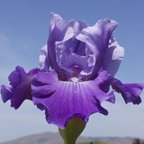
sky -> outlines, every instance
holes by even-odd
[[[48,37],[50,14],[52,12],[59,13],[65,20],[74,19],[79,19],[85,21],[91,25],[95,24],[98,19],[107,18],[113,19],[117,21],[119,25],[114,34],[117,40],[125,49],[125,55],[116,77],[125,82],[144,82],[144,64],[143,60],[144,48],[143,41],[144,43],[144,7],[143,9],[144,1],[142,0],[107,0],[74,0],[70,1],[66,0],[6,0],[0,0],[0,84],[8,84],[7,78],[10,72],[14,70],[17,65],[23,66],[27,71],[34,67],[38,67],[38,59],[41,47],[46,44]],[[144,138],[144,94],[142,94],[143,103],[139,105],[125,104],[120,95],[116,95],[116,104],[110,104],[106,102],[103,104],[109,111],[109,116],[104,116],[98,113],[91,116],[87,125],[82,135],[89,136],[123,136],[121,137],[130,136]],[[0,142],[7,141],[19,137],[31,134],[49,131],[53,132],[57,132],[57,126],[47,124],[44,113],[36,108],[30,101],[25,101],[23,105],[17,111],[10,107],[10,103],[3,104],[0,99]]]

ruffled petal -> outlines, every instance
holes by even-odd
[[[10,99],[11,99],[12,96],[11,91],[11,87],[5,86],[6,85],[1,85],[1,90],[2,100],[4,103],[8,101]]]
[[[87,25],[83,22],[79,21],[66,21],[61,17],[57,14],[52,14],[50,22],[50,32],[48,42],[48,57],[50,65],[52,68],[53,69],[57,72],[59,79],[64,80],[70,79],[68,78],[71,77],[71,73],[68,71],[63,67],[61,67],[60,63],[61,63],[59,59],[61,58],[61,56],[65,57],[71,51],[79,53],[83,53],[84,50],[81,49],[81,46],[85,45],[81,42],[75,39],[76,35]],[[73,47],[70,47],[71,46]]]
[[[50,26],[50,30],[49,28],[50,32],[53,32],[55,29],[61,32],[63,32],[65,32],[65,27],[66,29],[67,25],[68,22],[64,20],[63,19],[61,16],[55,13],[51,13]],[[63,35],[60,36],[63,38],[64,34],[65,33],[63,33]]]
[[[121,93],[126,104],[127,103],[132,102],[133,104],[137,104],[141,103],[141,101],[140,94],[141,94],[144,87],[144,84],[138,83],[127,83],[123,84],[122,82],[117,79],[113,79],[111,84],[113,89],[119,93]]]
[[[66,74],[65,70],[61,69],[58,64],[56,60],[55,42],[58,41],[62,40],[66,31],[66,30],[68,23],[69,22],[64,21],[62,17],[61,17],[57,14],[52,13],[51,15],[50,24],[50,30],[48,42],[47,47],[48,45],[48,55],[47,57],[49,61],[50,65],[52,68],[53,69],[58,73],[59,78],[66,80],[67,78],[67,72]]]
[[[106,52],[106,57],[105,55],[104,61],[102,65],[102,71],[104,70],[109,71],[107,72],[113,76],[115,75],[118,70],[119,67],[122,60],[124,56],[124,48],[119,45],[114,38],[111,38],[108,48]]]
[[[8,78],[10,82],[10,86],[11,85],[14,87],[18,87],[16,86],[20,85],[21,81],[23,81],[25,79],[26,75],[26,73],[22,67],[18,66],[17,66],[15,70],[12,72],[11,73]]]
[[[37,76],[35,78],[32,83],[32,94],[37,97],[43,98],[51,96],[57,89],[58,87],[58,80],[57,76],[55,72],[38,72]]]
[[[38,72],[34,80],[33,81],[34,86],[35,85],[39,85],[50,84],[54,83],[58,81],[58,78],[56,73],[51,71],[52,72]]]
[[[34,77],[39,70],[38,69],[34,69],[27,73],[26,73],[22,67],[18,66],[17,66],[15,70],[9,75],[9,79],[10,83],[11,86],[9,87],[2,85],[1,88],[2,99],[5,103],[6,102],[9,100],[11,101],[11,106],[15,108],[15,109],[19,108],[21,104],[22,104],[24,100],[28,99],[30,100],[32,99],[31,92],[31,83]]]
[[[53,82],[52,83],[51,77],[58,77],[53,73],[43,72],[39,72],[38,77],[40,78],[35,78],[34,83],[32,87],[33,95],[33,102],[41,109],[45,109],[46,117],[48,123],[52,123],[57,125],[61,128],[65,128],[65,127],[67,123],[72,117],[76,117],[81,119],[85,122],[87,122],[90,115],[97,112],[107,115],[108,111],[101,106],[102,101],[107,101],[114,102],[114,96],[112,93],[108,93],[101,90],[100,85],[105,82],[108,78],[109,76],[104,72],[105,73],[100,73],[97,79],[93,81],[78,82],[64,81],[60,81],[56,78],[58,80]],[[44,78],[42,78],[43,76],[44,74]],[[43,79],[47,79],[46,81]]]
[[[56,41],[56,51],[60,53],[60,52],[64,55],[68,55],[72,53],[75,53],[79,55],[85,55],[85,46],[86,46],[84,42],[83,44],[83,42],[76,39],[77,35],[81,32],[83,28],[87,27],[87,24],[81,21],[69,21],[68,25],[67,26],[66,31],[64,35],[64,38],[60,41]],[[59,56],[58,54],[57,58]]]
[[[41,50],[41,55],[39,57],[39,62],[40,68],[45,70],[49,70],[50,65],[49,62],[48,57],[47,59],[48,51],[47,45],[46,45],[42,47]]]
[[[68,71],[71,77],[75,76],[80,77],[82,76],[80,76],[82,72],[89,72],[89,68],[90,70],[91,66],[89,66],[88,58],[87,57],[78,55],[74,53],[71,53],[71,54],[65,57],[63,57],[63,59],[61,61],[61,67],[62,67],[67,71]]]
[[[107,19],[103,19],[105,20],[99,20],[94,26],[90,26],[86,28],[85,27],[77,37],[77,39],[87,44],[88,53],[90,53],[95,57],[96,61],[94,66],[93,69],[92,73],[87,76],[87,79],[92,79],[96,78],[97,74],[101,67],[103,63],[106,53],[108,47],[109,41],[115,28],[116,28],[117,24],[115,21]]]
[[[117,22],[114,21],[109,19],[104,19],[100,20],[93,26],[89,26],[85,23],[81,21],[67,21],[63,20],[63,18],[56,14],[52,14],[52,16],[50,26],[50,34],[48,44],[49,49],[50,53],[48,55],[49,60],[51,61],[51,65],[52,67],[57,73],[60,80],[68,80],[71,76],[72,78],[73,71],[67,67],[67,63],[71,63],[73,67],[80,67],[81,71],[82,72],[78,74],[84,79],[82,80],[86,80],[95,79],[97,76],[99,71],[107,70],[112,76],[114,76],[118,69],[121,62],[122,58],[124,55],[124,49],[121,47],[119,45],[114,39],[112,35],[113,32],[117,26]],[[76,56],[80,59],[83,57],[85,61],[85,66],[84,68],[81,64],[77,66],[77,59],[74,60],[72,59],[69,60],[69,57],[73,57],[73,55],[78,55]],[[43,57],[40,58],[43,59]]]

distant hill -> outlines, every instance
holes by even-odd
[[[63,144],[63,140],[62,139],[59,135],[58,133],[44,132],[46,133],[35,134],[23,137],[10,141],[2,143],[0,143],[1,144]],[[133,138],[125,137],[126,138],[116,137],[95,137],[97,138],[89,137],[79,137],[78,141],[77,139],[77,144],[90,144],[90,142],[98,141],[101,143],[92,143],[95,144],[132,144],[132,142]]]

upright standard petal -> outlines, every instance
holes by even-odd
[[[136,83],[127,83],[123,84],[122,82],[117,79],[113,79],[111,84],[113,89],[117,91],[117,92],[122,94],[124,101],[125,99],[125,103],[133,102],[131,103],[136,104],[142,103],[141,102],[140,94],[141,94],[144,87],[144,84]]]
[[[106,51],[106,54],[102,65],[101,68],[102,72],[104,70],[108,71],[109,74],[111,74],[111,76],[114,76],[118,70],[119,67],[122,60],[124,56],[124,48],[120,46],[116,40],[112,37],[111,38],[109,42],[109,45]]]
[[[92,73],[87,76],[87,79],[92,79],[96,78],[97,74],[101,67],[103,63],[109,43],[109,41],[115,28],[116,28],[117,24],[115,21],[107,19],[103,19],[105,20],[99,20],[94,26],[90,26],[82,30],[82,31],[77,37],[77,39],[85,43],[86,43],[88,50],[89,53],[92,53],[96,60],[95,65],[94,65]]]
[[[7,102],[9,99],[11,102],[11,106],[15,108],[15,109],[19,108],[21,104],[22,104],[24,100],[28,99],[30,100],[32,99],[31,90],[31,83],[34,77],[38,71],[38,69],[34,69],[30,71],[27,74],[22,67],[18,66],[17,66],[15,70],[9,75],[10,86],[9,87],[7,86],[2,85],[1,87],[1,91],[2,97],[3,102]]]
[[[80,32],[83,28],[87,26],[88,25],[81,21],[67,21],[63,20],[63,18],[56,14],[52,14],[50,25],[50,33],[48,41],[48,57],[50,64],[51,67],[57,72],[59,79],[64,80],[70,79],[68,78],[71,77],[71,73],[60,64],[62,63],[61,59],[66,59],[68,55],[69,55],[72,53],[80,54],[84,53],[85,48],[84,48],[82,47],[86,45],[75,38]],[[83,50],[81,49],[83,48]]]
[[[41,50],[41,55],[39,57],[39,62],[40,68],[46,70],[46,71],[49,70],[50,65],[49,62],[48,57],[47,59],[48,51],[47,45],[46,45],[42,47]]]
[[[107,110],[102,107],[101,104],[103,101],[107,101],[114,102],[114,95],[111,93],[104,92],[100,87],[100,85],[110,78],[106,73],[100,74],[96,80],[92,81],[79,82],[67,81],[58,81],[57,76],[56,74],[52,73],[43,72],[39,72],[39,73],[35,79],[32,87],[33,95],[33,100],[36,105],[41,109],[45,109],[46,114],[46,118],[49,123],[51,123],[55,124],[61,128],[65,128],[67,123],[71,118],[75,117],[79,118],[85,122],[87,122],[89,117],[92,113],[99,112],[105,115],[109,114],[108,113]]]
[[[50,65],[52,68],[53,69],[57,72],[59,77],[65,80],[67,79],[67,72],[66,74],[65,70],[61,69],[58,64],[56,60],[55,42],[58,41],[62,40],[64,36],[67,26],[67,23],[69,22],[64,21],[62,17],[61,17],[57,14],[52,13],[51,15],[50,26],[50,32],[47,47],[48,45],[48,55],[47,57],[49,61]]]

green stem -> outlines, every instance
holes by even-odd
[[[77,118],[74,118],[70,120],[67,125],[65,129],[60,129],[59,127],[59,132],[62,137],[64,141],[64,144],[75,144],[78,137],[82,132],[84,129],[86,125],[86,123],[85,123],[81,120]]]
[[[68,141],[64,141],[64,144],[76,144],[75,141],[71,141],[67,140]]]

